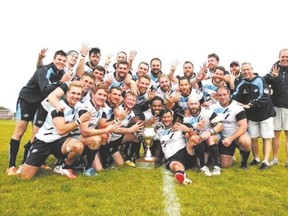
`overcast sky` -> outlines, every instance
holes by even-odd
[[[219,55],[221,65],[229,70],[229,64],[233,59],[241,62],[248,61],[252,63],[256,72],[264,75],[278,58],[278,53],[280,49],[288,47],[288,30],[287,25],[288,11],[288,0],[264,0],[260,1],[242,0],[205,0],[197,1],[181,0],[177,1],[167,0],[140,0],[136,1],[126,0],[119,1],[115,0],[96,1],[88,0],[75,0],[65,1],[47,0],[35,1],[9,0],[11,1],[1,1],[1,26],[0,55],[2,63],[0,72],[2,79],[0,87],[0,106],[4,106],[15,111],[15,105],[20,90],[28,81],[35,71],[36,58],[41,48],[48,48],[48,54],[44,63],[50,63],[55,51],[61,49],[67,51],[71,49],[79,50],[83,41],[101,48],[102,58],[100,64],[104,62],[106,54],[113,53],[115,58],[117,52],[122,50],[128,52],[135,49],[138,53],[134,63],[135,69],[140,61],[149,61],[154,57],[159,57],[163,63],[163,71],[168,73],[171,61],[176,58],[181,62],[176,72],[181,74],[183,61],[189,60],[194,63],[197,72],[201,64],[207,60],[207,55],[213,52]]]

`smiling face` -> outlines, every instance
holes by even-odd
[[[58,70],[63,70],[65,66],[67,59],[67,57],[63,55],[56,55],[54,59],[53,58],[53,62],[55,66],[57,69]]]
[[[150,80],[144,77],[141,77],[138,82],[137,86],[140,93],[140,94],[144,94],[146,93],[148,89],[150,84]]]
[[[98,64],[101,59],[101,54],[99,53],[91,53],[91,55],[89,57],[89,61],[91,65],[93,68],[98,65]]]
[[[117,106],[119,105],[122,98],[122,92],[121,90],[116,88],[112,88],[108,94],[108,100],[110,104],[112,107]]]
[[[171,83],[169,78],[164,76],[162,78],[162,75],[159,79],[159,84],[162,91],[165,92],[169,91],[171,88]]]
[[[165,112],[161,118],[161,120],[165,127],[171,127],[173,122],[173,117],[171,112],[170,111],[166,111],[168,112]]]
[[[190,63],[185,63],[183,66],[183,70],[184,76],[190,78],[194,73],[194,68],[192,64]]]
[[[160,61],[156,59],[154,59],[151,63],[150,65],[151,69],[154,73],[155,75],[159,75],[159,74],[161,70],[162,65]]]
[[[212,79],[216,80],[214,81],[218,83],[222,81],[222,79],[217,77],[224,77],[224,71],[219,69],[216,69],[214,72],[214,73],[216,76],[216,77]]]
[[[219,62],[215,57],[209,57],[208,60],[208,68],[212,70],[218,66]]]
[[[231,74],[234,74],[232,75],[237,76],[240,72],[240,66],[235,64],[233,64],[230,66],[230,70]]]
[[[81,79],[82,87],[83,94],[84,93],[88,92],[92,87],[93,87],[94,83],[95,80],[89,76],[83,75]]]
[[[225,107],[229,105],[230,101],[230,93],[228,89],[224,87],[220,87],[219,89],[218,87],[217,93],[218,99],[221,105]]]
[[[137,73],[139,77],[141,77],[148,74],[149,70],[149,65],[146,63],[140,63],[138,67]]]
[[[255,76],[253,72],[253,69],[250,63],[243,63],[241,66],[242,75],[243,75],[245,79],[250,80],[254,78]]]
[[[104,78],[105,72],[100,70],[96,68],[93,70],[93,73],[96,78],[96,82],[102,82]]]
[[[67,55],[67,67],[70,68],[74,67],[77,63],[79,56],[79,54],[75,52],[71,52],[71,53]]]
[[[188,108],[192,116],[197,116],[199,113],[201,109],[200,104],[201,103],[197,100],[198,99],[194,97],[190,97],[187,103]]]
[[[120,61],[127,60],[127,54],[124,52],[122,51],[118,53],[116,57],[116,61],[119,62]]]
[[[279,59],[280,65],[283,67],[288,67],[288,49],[284,49],[280,52]]]
[[[130,93],[126,93],[125,97],[124,98],[124,103],[125,107],[131,110],[136,104],[137,98],[137,96]]]
[[[98,108],[103,107],[106,101],[107,97],[108,94],[106,89],[102,88],[99,89],[93,92],[92,96],[92,100],[95,107]]]
[[[127,75],[128,71],[128,64],[124,64],[121,63],[117,64],[116,73],[117,78],[121,79],[119,80],[124,80],[126,75]]]
[[[161,100],[154,100],[151,105],[151,109],[153,114],[156,116],[158,116],[163,108],[163,104]]]
[[[188,96],[191,90],[191,86],[190,82],[186,79],[181,80],[179,81],[179,85],[180,93],[185,96]]]
[[[77,86],[74,86],[70,87],[68,91],[67,92],[66,97],[68,102],[71,107],[74,107],[79,101],[82,95],[82,90],[81,85]]]

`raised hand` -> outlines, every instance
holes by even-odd
[[[173,59],[175,60],[173,60],[169,63],[171,64],[170,69],[171,71],[175,71],[177,68],[180,62],[180,61]]]
[[[132,50],[131,52],[130,50],[129,61],[134,61],[136,54],[137,56],[137,51],[136,50]]]
[[[40,50],[39,57],[40,59],[44,59],[46,57],[46,53],[48,49],[49,48],[44,48]]]
[[[112,53],[108,53],[106,56],[105,65],[107,65],[107,66],[111,63],[113,55]]]
[[[80,50],[81,57],[82,56],[87,56],[88,53],[91,48],[89,45],[89,43],[85,42],[84,43],[83,41],[82,46]]]
[[[272,77],[278,77],[280,68],[277,67],[277,65],[274,65],[272,68],[272,74],[271,72]]]

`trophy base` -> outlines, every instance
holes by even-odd
[[[145,169],[154,169],[158,168],[161,164],[159,159],[157,158],[152,158],[148,160],[142,157],[137,159],[136,160],[136,167],[142,168]]]

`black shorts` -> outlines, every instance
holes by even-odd
[[[21,120],[29,122],[29,121],[33,121],[35,114],[40,104],[40,102],[34,103],[29,103],[23,99],[22,98],[18,98],[16,108],[16,120]]]
[[[197,156],[195,155],[189,155],[187,151],[186,147],[184,147],[172,156],[169,158],[165,160],[166,164],[166,168],[169,169],[170,169],[169,165],[170,167],[171,162],[176,161],[177,161],[183,164],[186,170],[194,166],[196,163]]]
[[[53,142],[49,143],[47,143],[36,138],[35,137],[35,141],[32,144],[32,146],[29,151],[29,153],[25,162],[27,164],[33,166],[38,166],[38,167],[44,164],[46,159],[48,158],[50,154],[52,154],[57,158],[61,158],[59,157],[63,156],[61,149],[63,144],[69,136],[65,136],[67,137],[63,137]]]
[[[110,142],[105,145],[101,145],[99,149],[99,152],[101,159],[102,166],[105,168],[110,164],[112,160],[111,156],[116,152],[119,151],[119,148],[123,139],[124,135],[118,139]]]
[[[44,123],[46,119],[48,113],[42,105],[41,103],[38,108],[35,116],[34,125],[35,125],[40,128]]]
[[[235,149],[238,148],[237,144],[235,140],[227,147],[223,145],[222,141],[220,140],[218,144],[219,153],[221,156],[221,154],[233,156],[235,152]]]

